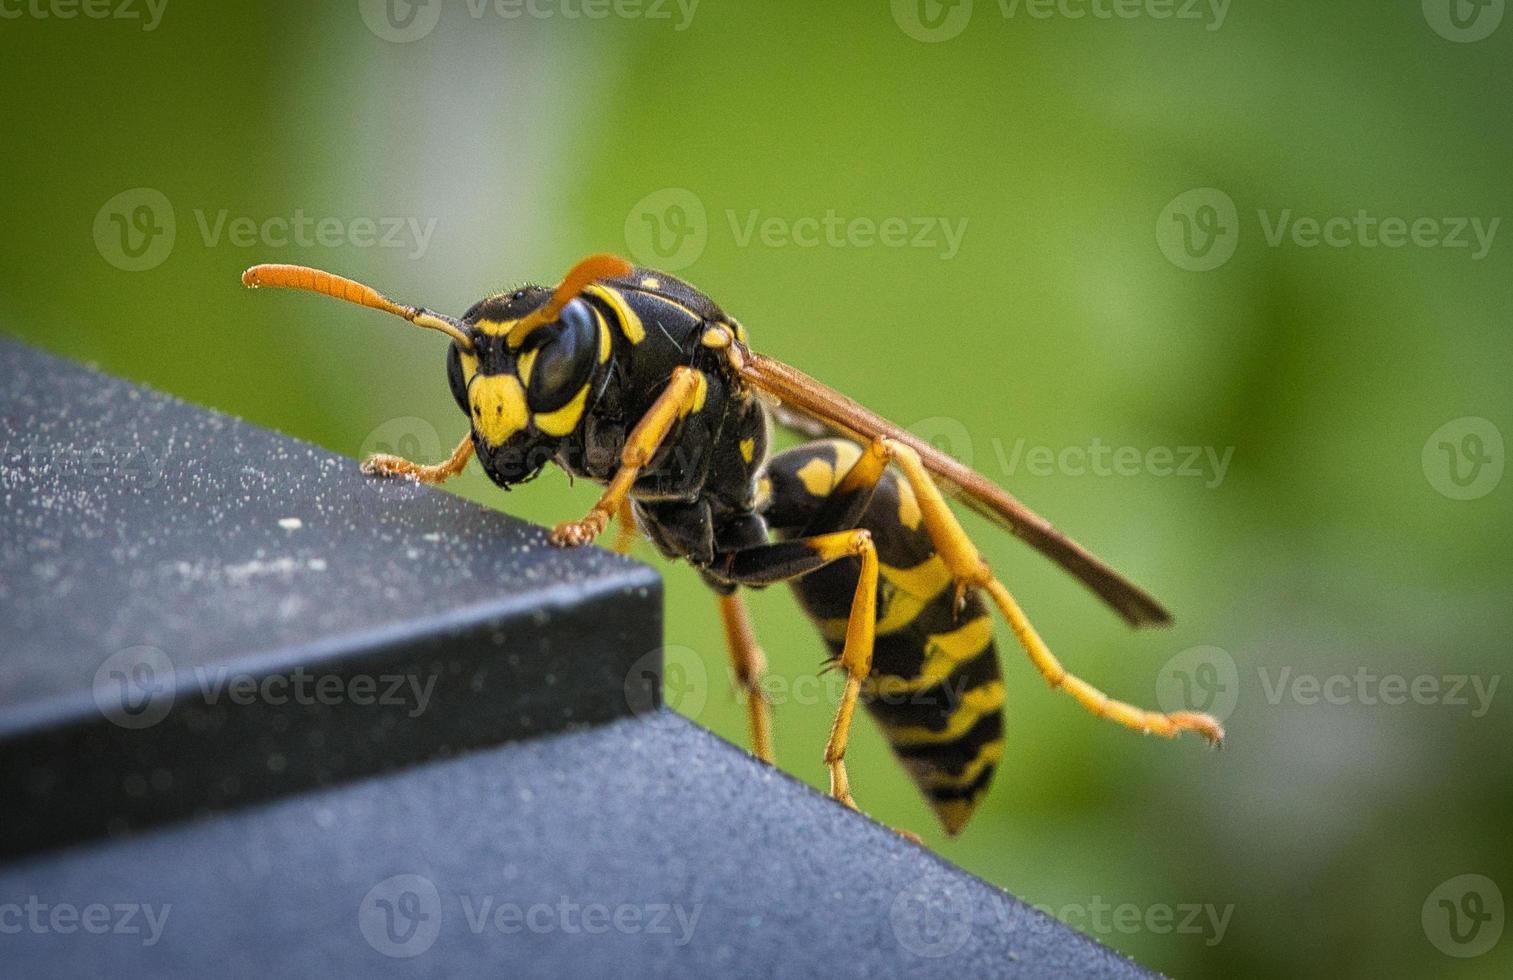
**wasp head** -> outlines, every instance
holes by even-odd
[[[553,293],[544,287],[529,286],[480,301],[463,316],[462,323],[471,341],[471,350],[454,341],[448,353],[448,375],[453,398],[470,419],[475,449],[485,471],[495,483],[504,488],[535,478],[583,421],[596,367],[607,358],[607,332],[600,330],[596,314],[583,298],[573,298],[550,320],[541,314]]]

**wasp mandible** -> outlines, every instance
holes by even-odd
[[[855,706],[865,704],[949,834],[959,833],[985,793],[1003,751],[1003,688],[986,601],[998,609],[1043,678],[1096,714],[1138,731],[1170,737],[1192,730],[1218,745],[1224,733],[1216,719],[1198,712],[1159,713],[1113,699],[1063,668],[970,540],[946,500],[947,494],[1011,531],[1082,581],[1134,627],[1170,622],[1161,605],[988,479],[817,380],[751,349],[745,327],[687,282],[607,254],[578,262],[555,288],[527,286],[478,301],[460,319],[394,302],[370,287],[321,270],[289,265],[258,265],[243,273],[243,284],[308,290],[387,312],[448,336],[447,371],[450,389],[471,427],[447,460],[431,465],[383,454],[364,461],[366,473],[439,483],[461,472],[475,453],[488,478],[504,489],[537,477],[549,463],[605,488],[586,517],[557,525],[550,537],[557,546],[587,545],[618,519],[622,548],[641,533],[666,557],[691,562],[717,596],[736,681],[746,699],[752,749],[763,760],[773,760],[769,703],[763,688],[764,660],[738,590],[788,582],[827,643],[845,682],[824,754],[833,798],[856,809],[844,758]],[[834,436],[774,454],[769,451],[774,416],[781,412],[801,430],[819,426]]]

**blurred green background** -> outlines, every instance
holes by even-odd
[[[1496,886],[1513,890],[1513,694],[1500,684],[1513,623],[1510,482],[1499,480],[1511,415],[1509,230],[1491,224],[1513,210],[1510,45],[1501,2],[1139,3],[746,2],[618,6],[593,19],[579,0],[518,4],[185,2],[97,20],[34,0],[5,6],[0,328],[35,344],[354,456],[383,447],[439,456],[465,429],[445,386],[439,339],[370,313],[311,298],[243,292],[237,273],[257,260],[311,263],[367,280],[399,298],[458,313],[483,293],[528,280],[551,282],[587,251],[615,250],[686,275],[744,321],[760,349],[803,367],[971,462],[1161,597],[1177,614],[1175,629],[1133,634],[1046,560],[973,518],[983,550],[1071,669],[1129,701],[1226,713],[1230,739],[1223,752],[1136,736],[1087,715],[1040,682],[1003,629],[1010,745],[992,793],[962,837],[947,841],[869,723],[859,723],[851,764],[860,804],[882,821],[919,830],[938,852],[1155,968],[1177,976],[1509,976],[1513,955]],[[784,589],[752,599],[776,683],[779,764],[819,787],[834,686],[808,684],[823,650]],[[671,697],[719,734],[744,743],[744,711],[729,693],[715,608],[689,568],[668,566],[668,643],[683,647]],[[552,475],[505,497],[474,468],[451,486],[469,498],[547,524],[582,512],[594,491]],[[887,245],[846,222],[807,237],[832,211],[838,220],[908,221],[908,243]],[[1077,461],[1092,446],[1128,447],[1121,473]],[[1229,462],[1184,474],[1188,446]],[[301,242],[274,221],[310,218]],[[1335,222],[1326,245],[1304,219]]]

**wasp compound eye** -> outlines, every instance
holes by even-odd
[[[534,355],[530,368],[527,389],[528,404],[533,412],[550,412],[562,407],[572,400],[589,380],[596,358],[598,347],[597,329],[592,311],[584,300],[576,299],[565,305],[557,323],[548,329],[538,331],[537,336],[545,336],[545,342],[525,357]]]

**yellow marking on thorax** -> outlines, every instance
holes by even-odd
[[[512,435],[524,427],[528,418],[524,390],[516,376],[510,374],[476,375],[468,389],[473,427],[487,445],[495,447],[501,445]]]
[[[645,277],[640,280],[641,287],[648,289],[658,289],[662,286],[660,280],[654,277]]]
[[[518,320],[499,321],[489,320],[480,320],[474,326],[480,332],[489,336],[507,336],[514,327],[518,324]]]
[[[610,357],[612,349],[612,338],[607,324],[602,314],[598,309],[591,306],[598,328],[599,343],[598,360],[600,364],[606,363]]]
[[[742,457],[748,464],[753,461],[754,455],[755,442],[754,438],[748,438],[740,441],[739,448]]]
[[[534,414],[533,418],[537,428],[546,434],[559,437],[570,434],[577,426],[582,417],[590,384],[585,384],[567,404],[554,411]]]
[[[882,726],[889,741],[895,746],[906,746],[949,743],[960,738],[983,716],[1002,707],[1004,699],[1005,689],[1002,680],[993,680],[964,693],[961,703],[949,717],[946,727],[939,731],[922,726]]]
[[[632,344],[639,344],[645,337],[645,329],[639,317],[626,301],[623,295],[616,289],[595,282],[584,291],[599,298],[609,305],[614,312],[622,331]]]

